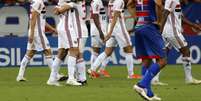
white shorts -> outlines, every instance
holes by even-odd
[[[131,46],[132,44],[129,33],[127,31],[125,27],[126,26],[121,25],[123,26],[116,24],[112,34],[112,36],[106,43],[106,47],[116,47],[118,43],[119,47],[123,48],[127,46]]]
[[[86,37],[79,39],[79,49],[80,53],[83,53],[86,43],[87,39],[87,37]]]
[[[93,24],[92,22],[90,31],[91,35],[91,46],[94,47],[101,48],[104,44],[100,37],[99,32],[94,23]],[[104,29],[105,28],[102,29],[104,34],[106,34],[106,28]]]
[[[72,36],[71,33],[66,33],[66,31],[58,31],[58,48],[63,48],[68,49],[74,47],[78,47],[78,38]]]
[[[173,33],[163,33],[162,35],[165,42],[165,46],[170,49],[173,47],[178,51],[179,51],[179,49],[183,48],[181,47],[186,47],[188,45],[187,42],[182,34],[183,33],[175,33],[171,32]]]
[[[46,49],[50,49],[50,45],[48,40],[44,33],[38,34],[40,33],[35,32],[34,35],[35,33],[34,38],[34,39],[32,43],[30,43],[28,42],[27,46],[27,50],[31,50],[42,51]]]

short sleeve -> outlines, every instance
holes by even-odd
[[[120,1],[122,2],[120,2],[117,0],[115,2],[114,0],[113,6],[113,10],[116,11],[123,11],[124,7],[124,2]]]
[[[166,0],[165,5],[165,9],[171,12],[173,12],[175,10],[177,3],[175,0]]]
[[[95,14],[99,14],[100,10],[100,5],[97,0],[93,0],[95,1],[92,1],[91,5],[92,13]]]
[[[36,1],[32,1],[32,2],[31,6],[32,10],[38,11],[36,12],[41,13],[42,9],[43,9],[42,4],[43,6],[42,2]]]

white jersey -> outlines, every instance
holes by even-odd
[[[169,13],[171,14],[169,14],[166,22],[164,28],[162,35],[165,42],[166,47],[170,47],[169,48],[173,47],[177,50],[179,51],[180,48],[187,46],[187,43],[184,37],[183,38],[182,29],[182,14],[181,9],[180,0],[166,0],[165,5],[165,9],[171,12]]]
[[[182,33],[182,23],[181,25],[182,21],[182,14],[181,9],[180,0],[166,0],[165,3],[165,9],[171,12],[168,16],[166,23],[164,27],[164,29],[163,33],[176,33],[174,34],[178,33]]]
[[[106,47],[113,47],[117,45],[115,44],[119,44],[120,47],[125,47],[129,45],[132,45],[130,37],[128,32],[127,31],[125,24],[123,9],[124,11],[124,0],[113,0],[115,1],[110,1],[108,7],[109,5],[109,12],[107,13],[111,14],[109,16],[109,22],[108,31],[110,30],[111,22],[113,18],[114,14],[114,11],[119,11],[121,13],[119,17],[118,18],[113,30],[112,34],[113,38],[112,36],[106,43]]]
[[[59,22],[57,26],[58,36],[58,48],[65,48],[78,47],[78,40],[79,36],[76,26],[77,28],[76,22],[77,24],[76,18],[77,20],[76,15],[79,13],[74,10],[76,9],[71,9],[69,10],[64,13],[59,15]],[[60,0],[58,4],[58,7],[65,5],[68,5],[72,7],[75,5],[71,3],[61,2],[64,0]],[[80,29],[79,31],[81,31]]]
[[[103,5],[102,0],[92,0],[91,5],[91,7],[90,11],[91,15],[94,14],[99,14],[99,19],[101,27],[102,30],[104,34],[106,33],[107,29],[107,18],[106,11]],[[92,37],[94,35],[99,35],[98,29],[97,28],[95,24],[93,18],[92,20],[92,16],[90,21],[91,23],[91,33]]]
[[[85,0],[78,2],[75,7],[78,11],[79,15],[79,20],[78,24],[81,24],[81,28],[82,32],[81,33],[81,37],[88,37],[88,30],[86,26],[86,22],[85,24],[87,16],[86,11],[86,4]]]
[[[32,0],[31,5],[31,12],[35,11],[39,13],[39,15],[37,19],[34,31],[34,38],[33,43],[28,43],[27,48],[29,50],[34,50],[41,51],[45,49],[49,49],[50,47],[49,43],[45,35],[45,22],[46,24],[45,18],[46,8],[43,2],[43,0]],[[29,28],[29,37],[31,33],[30,25]],[[32,19],[32,15],[30,13],[30,19]]]

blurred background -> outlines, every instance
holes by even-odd
[[[30,1],[28,0],[0,0],[0,67],[18,66],[20,63],[20,61],[24,55],[26,50],[27,39],[28,31],[29,17]],[[192,59],[193,63],[200,64],[201,64],[201,55],[200,51],[201,45],[201,32],[187,25],[183,24],[184,32],[184,34],[187,40],[191,46],[190,48],[192,52]],[[183,0],[182,4],[183,4],[182,8],[184,16],[189,20],[200,25],[201,27],[201,0]],[[57,4],[58,0],[45,0],[47,6],[46,21],[51,25],[55,27],[57,27],[56,26],[58,22],[58,17],[53,14],[52,11],[56,4]],[[111,59],[111,63],[109,64],[124,64],[124,59],[123,54],[120,50],[120,55],[119,53],[119,49],[116,49],[116,51],[113,55]],[[52,47],[53,53],[54,54],[56,54],[57,44],[57,37],[53,34],[52,34],[50,30],[46,29],[46,35],[47,35]],[[171,64],[176,64],[181,62],[180,60],[180,56],[174,49],[173,51],[170,55],[171,59],[169,59],[168,63]],[[42,55],[36,55],[33,59],[30,64],[35,66],[42,65],[46,65],[46,63],[40,58],[44,56]],[[86,45],[85,53],[85,57],[86,61],[89,61],[90,49],[90,37]],[[132,19],[127,19],[126,21],[126,25],[128,30],[131,30],[133,25]],[[88,19],[89,20],[90,4],[90,0],[86,0],[87,11]],[[107,4],[108,0],[103,0],[105,6],[107,9]],[[135,64],[139,64],[141,61],[136,59]],[[125,16],[129,16],[129,15],[126,9],[125,12]],[[90,25],[89,21],[86,24],[90,30]],[[134,34],[132,34],[132,40],[134,44]],[[135,53],[134,56],[135,58]]]

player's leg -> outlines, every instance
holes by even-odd
[[[198,79],[193,78],[192,73],[191,61],[190,52],[189,48],[186,46],[181,48],[180,47],[180,51],[183,57],[182,58],[183,64],[185,75],[185,80],[187,84],[201,84],[201,80],[196,80]]]
[[[45,49],[43,52],[45,56],[45,60],[47,64],[51,71],[52,67],[53,61],[51,50],[52,49]]]
[[[106,42],[106,47],[104,51],[104,52],[101,53],[92,65],[92,68],[87,71],[89,75],[90,74],[93,78],[96,78],[100,76],[96,73],[96,69],[100,66],[103,61],[105,61],[105,59],[111,55],[113,51],[116,44],[116,40],[112,37]]]
[[[48,85],[56,85],[56,86],[60,84],[56,81],[63,79],[62,80],[62,81],[67,79],[68,78],[64,76],[59,74],[59,72],[60,66],[62,62],[65,58],[67,54],[68,50],[63,48],[59,48],[58,51],[57,56],[54,60],[52,65],[52,69],[50,75],[50,76],[47,82]]]
[[[18,75],[16,79],[16,81],[26,81],[26,79],[24,77],[25,70],[27,65],[36,52],[35,50],[27,50],[27,51],[21,62],[19,71]]]
[[[88,38],[81,38],[79,42],[79,52],[80,50],[76,65],[77,71],[76,69],[76,74],[77,78],[76,78],[79,83],[83,83],[81,84],[84,85],[87,83],[86,72],[86,67],[85,62],[83,57],[83,53],[87,39]]]
[[[166,58],[166,54],[164,50],[165,44],[164,46],[164,42],[158,31],[158,29],[153,25],[147,25],[143,27],[143,29],[136,30],[137,34],[141,34],[141,37],[144,38],[144,43],[140,45],[143,45],[146,53],[144,54],[149,57],[153,57],[158,58],[156,62],[157,63],[152,63],[148,69],[144,76],[140,82],[138,82],[138,84],[134,86],[135,91],[148,100],[152,100],[155,96],[153,92],[152,93],[151,85],[151,81],[160,71],[167,63]],[[155,52],[152,52],[153,51]]]
[[[68,65],[67,64],[68,68],[68,76],[69,76],[67,81],[66,84],[78,86],[83,84],[79,83],[78,83],[74,76],[75,76],[76,63],[79,53],[79,49],[77,45],[77,47],[73,47],[69,48],[69,53],[67,54],[69,54],[67,63]]]

